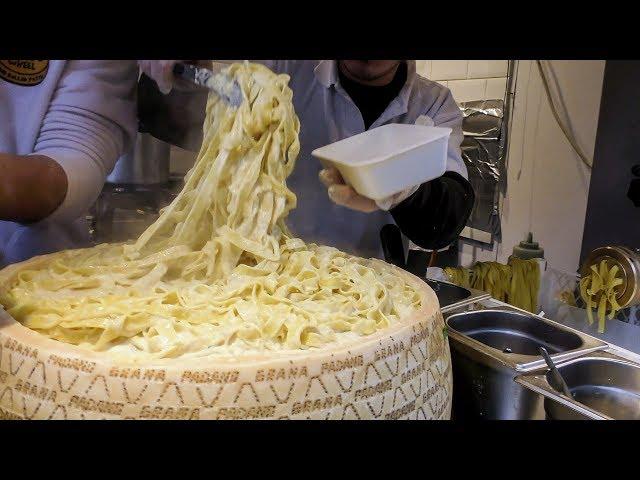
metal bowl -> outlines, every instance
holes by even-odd
[[[541,320],[540,317],[522,314],[517,312],[500,310],[483,310],[451,316],[448,320],[449,327],[458,332],[483,344],[505,353],[521,355],[539,356],[539,347],[543,346],[551,353],[557,353],[576,349],[582,346],[582,340],[577,334]]]
[[[589,419],[595,416],[575,410],[575,404],[580,404],[603,418],[607,418],[619,420],[640,420],[640,365],[619,358],[590,355],[565,362],[557,367],[568,386],[572,395],[572,401],[573,405],[569,406],[549,398],[545,398],[544,406],[548,419]],[[554,384],[548,372],[545,379],[557,392],[561,391]]]

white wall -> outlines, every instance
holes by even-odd
[[[578,266],[587,203],[590,172],[574,152],[555,121],[548,103],[535,61],[519,61],[512,123],[509,141],[508,176],[508,191],[502,205],[502,244],[489,251],[467,245],[463,247],[462,264],[468,264],[478,260],[496,260],[505,262],[516,244],[531,230],[541,243],[550,266],[568,272],[575,272]],[[595,143],[605,61],[552,61],[551,65],[555,73],[577,142],[588,157],[592,159]],[[552,81],[550,89],[557,91]]]
[[[462,102],[487,99],[502,99],[505,93],[507,76],[508,60],[416,60],[417,73],[427,78],[447,86],[451,91],[457,102]]]

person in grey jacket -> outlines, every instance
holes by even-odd
[[[305,240],[334,246],[342,250],[364,256],[383,258],[380,236],[381,227],[389,223],[396,223],[402,232],[419,247],[434,250],[445,248],[457,239],[469,216],[474,202],[474,193],[467,179],[467,171],[461,155],[462,129],[462,114],[448,88],[420,76],[416,72],[415,61],[387,60],[284,60],[280,61],[259,61],[276,72],[289,74],[295,110],[301,121],[300,138],[301,148],[296,167],[286,183],[298,196],[298,206],[287,219],[292,232]],[[453,130],[449,141],[446,172],[442,177],[413,187],[390,198],[377,202],[357,194],[334,169],[325,169],[310,154],[314,149],[388,123],[417,123],[425,125],[448,127]],[[172,68],[176,61],[141,61],[142,70],[157,83],[161,99],[156,99],[168,115],[177,118],[184,109],[185,95],[173,88]],[[150,108],[143,116],[160,128],[165,121],[158,118],[158,108]],[[190,110],[204,112],[204,97],[198,110],[190,100]],[[181,135],[175,131],[162,138],[173,143],[171,135]],[[195,150],[199,145],[181,145]],[[202,124],[202,118],[193,123]],[[216,64],[216,70],[224,65]]]
[[[135,92],[138,69],[136,61],[44,60],[0,60],[0,267],[38,255],[63,249],[83,246],[88,243],[89,231],[84,215],[100,193],[106,177],[118,159],[134,142],[137,129]]]

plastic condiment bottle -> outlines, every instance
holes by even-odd
[[[517,258],[526,259],[538,259],[541,273],[545,271],[547,266],[546,260],[544,257],[544,250],[539,245],[539,243],[534,241],[532,232],[529,232],[525,240],[520,242],[518,246],[514,246],[512,256]]]

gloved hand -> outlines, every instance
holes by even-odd
[[[421,115],[416,119],[415,123],[416,125],[429,126],[435,126],[435,124],[432,118],[431,118],[426,115]]]
[[[373,200],[359,194],[350,186],[343,179],[338,170],[333,167],[329,167],[319,171],[319,177],[321,181],[328,189],[328,195],[333,202],[339,205],[344,206],[353,210],[369,213],[381,209],[387,211],[395,206],[410,196],[418,190],[419,185],[407,189],[391,196],[378,200]]]
[[[330,167],[324,169],[319,172],[320,181],[327,187],[329,196],[332,201],[337,204],[355,210],[368,213],[378,210],[378,206],[374,200],[365,197],[357,193],[351,186],[347,185],[337,169]]]
[[[336,168],[328,167],[320,171],[319,176],[320,180],[328,189],[328,194],[332,201],[337,204],[355,210],[367,213],[375,211],[379,209],[387,211],[411,196],[419,189],[420,185],[416,185],[408,188],[403,191],[379,200],[372,200],[357,193],[349,184],[348,186]],[[434,120],[424,114],[416,119],[415,125],[434,126]]]
[[[155,81],[160,91],[164,94],[169,94],[173,86],[173,68],[175,64],[179,62],[179,60],[139,60],[138,64],[142,72]]]

